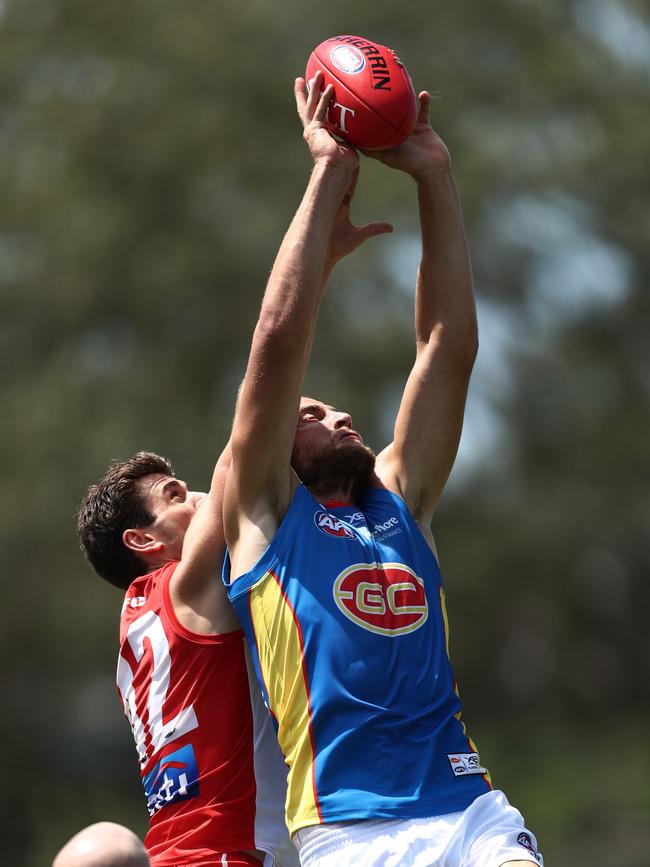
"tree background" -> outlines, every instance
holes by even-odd
[[[145,447],[169,456],[192,487],[204,488],[227,433],[266,276],[307,177],[310,165],[294,112],[292,83],[314,45],[337,32],[366,36],[397,48],[417,87],[434,92],[433,122],[451,148],[474,260],[482,340],[459,458],[434,524],[447,586],[452,654],[465,702],[465,718],[496,783],[524,813],[550,865],[644,867],[650,848],[650,805],[648,732],[650,511],[648,301],[650,219],[648,209],[650,22],[643,0],[460,0],[450,3],[333,0],[320,8],[290,0],[229,2],[0,0],[0,349],[4,454],[0,527],[4,576],[1,738],[5,749],[1,818],[5,864],[43,867],[72,832],[100,818],[124,822],[142,835],[147,821],[131,736],[116,699],[114,684],[120,593],[93,575],[78,553],[73,521],[82,494],[112,460]],[[372,445],[381,449],[413,354],[412,307],[418,240],[414,191],[406,178],[365,160],[353,212],[356,220],[389,219],[396,234],[374,240],[338,268],[323,308],[308,389],[347,409]]]

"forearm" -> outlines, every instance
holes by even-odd
[[[336,264],[336,261],[326,261],[324,265],[321,277],[320,287],[318,299],[320,303],[325,293],[326,287],[332,272]]]
[[[244,454],[248,465],[254,460],[258,467],[257,473],[261,480],[289,460],[293,440],[298,401],[309,358],[321,292],[321,281],[331,227],[350,179],[350,171],[334,161],[316,160],[306,191],[281,245],[268,281],[257,325],[254,332],[247,370],[240,394],[233,429],[233,462]]]
[[[444,332],[445,339],[472,355],[475,351],[477,340],[476,314],[470,257],[459,200],[450,165],[433,167],[419,174],[416,178],[422,242],[422,255],[418,273],[416,293],[416,338],[419,346],[427,344],[433,335]]]

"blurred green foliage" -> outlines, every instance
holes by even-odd
[[[126,822],[142,835],[147,821],[130,733],[119,709],[113,682],[120,594],[91,574],[77,551],[73,516],[83,492],[112,459],[145,447],[171,456],[181,477],[203,487],[226,434],[266,276],[310,168],[293,107],[292,84],[313,46],[335,32],[357,33],[398,48],[417,86],[434,92],[433,121],[451,148],[474,258],[482,344],[469,400],[465,441],[434,526],[447,583],[453,657],[465,699],[467,722],[497,783],[528,818],[550,865],[643,867],[650,847],[647,727],[650,524],[649,317],[650,238],[648,208],[650,23],[641,0],[458,0],[454,3],[331,2],[316,8],[292,1],[220,3],[141,0],[103,4],[73,0],[3,0],[0,4],[0,356],[4,426],[1,519],[5,596],[2,636],[5,762],[2,788],[3,864],[42,867],[74,830],[98,818]],[[365,160],[354,211],[357,220],[391,219],[397,232],[372,242],[339,267],[322,312],[308,389],[353,412],[355,423],[380,448],[412,357],[412,288],[417,260],[417,226],[413,191],[405,179]]]

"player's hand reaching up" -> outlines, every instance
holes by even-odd
[[[340,204],[330,238],[326,256],[326,261],[328,268],[353,251],[369,238],[393,231],[393,227],[387,222],[374,222],[358,227],[353,225],[350,220],[350,204],[355,192],[359,173],[359,158],[356,150],[351,146],[334,138],[328,130],[327,121],[327,114],[333,95],[333,88],[330,84],[323,90],[323,73],[317,70],[308,87],[303,77],[295,80],[295,96],[298,113],[303,125],[304,137],[315,162],[323,161],[343,167],[347,176],[352,175],[348,188]]]
[[[350,205],[355,192],[359,174],[359,167],[357,166],[349,187],[341,203],[331,235],[326,258],[327,263],[331,266],[352,252],[369,238],[393,231],[393,226],[386,222],[374,222],[358,227],[353,225],[350,220]]]
[[[361,150],[364,155],[380,161],[393,168],[406,172],[416,179],[420,177],[433,169],[448,169],[450,165],[450,157],[446,146],[442,140],[432,128],[429,120],[430,94],[423,90],[419,95],[419,108],[417,120],[414,129],[407,139],[398,146],[383,150]]]
[[[305,139],[315,162],[322,160],[349,167],[358,166],[358,155],[352,147],[335,139],[328,130],[326,124],[327,114],[333,95],[333,88],[331,84],[322,90],[323,74],[319,70],[312,79],[308,89],[304,77],[295,79],[294,91],[298,113],[303,125]]]

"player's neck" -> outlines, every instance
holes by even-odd
[[[317,490],[310,490],[315,499],[320,503],[328,508],[334,508],[340,506],[347,506],[356,505],[355,491],[350,487],[345,487],[325,491],[321,489]]]
[[[351,482],[350,484],[337,487],[326,488],[321,485],[313,486],[305,485],[315,499],[323,505],[329,508],[334,508],[338,506],[356,506],[360,496],[363,492],[371,488],[382,488],[385,486],[373,471],[371,478],[366,483],[361,485],[356,481]]]
[[[157,571],[171,562],[177,562],[177,558],[172,557],[165,551],[159,554],[149,557],[146,563],[146,572],[142,574],[149,574]]]

